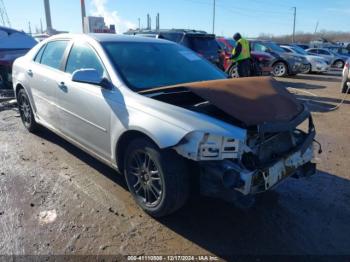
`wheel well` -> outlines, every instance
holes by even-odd
[[[133,130],[125,132],[119,139],[116,148],[116,160],[119,171],[122,173],[124,168],[124,156],[123,152],[125,151],[127,146],[130,141],[136,138],[143,138],[148,140],[157,145],[150,137],[143,133],[139,131]]]
[[[343,60],[342,59],[338,59],[334,61],[333,65],[334,65],[338,62],[340,61],[341,62],[345,64]]]
[[[18,93],[21,89],[25,89],[24,88],[21,84],[17,84],[15,92],[17,98]]]

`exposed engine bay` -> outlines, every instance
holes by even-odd
[[[246,130],[247,134],[246,140],[242,141],[234,137],[221,137],[214,134],[194,132],[186,136],[174,149],[181,155],[191,160],[197,161],[201,168],[201,188],[204,194],[211,195],[235,189],[245,195],[259,193],[269,189],[285,178],[292,175],[301,177],[314,174],[316,170],[315,165],[311,163],[313,159],[313,144],[316,132],[311,115],[306,106],[302,104],[277,81],[269,77],[252,78],[211,81],[185,84],[169,87],[159,88],[140,92],[154,99],[207,115]],[[302,124],[309,125],[303,130],[298,127]]]

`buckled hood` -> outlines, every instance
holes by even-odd
[[[209,81],[189,83],[166,87],[158,88],[141,92],[139,93],[160,92],[169,92],[179,88],[187,90],[195,94],[224,112],[229,115],[242,122],[247,126],[254,126],[269,123],[275,123],[288,122],[292,120],[304,110],[303,105],[290,93],[289,93],[284,85],[270,77],[253,77],[249,78],[231,79]]]

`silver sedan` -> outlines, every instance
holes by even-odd
[[[289,176],[300,177],[315,174],[312,145],[316,132],[309,111],[274,80],[267,78],[228,79],[225,74],[190,50],[177,44],[163,40],[138,37],[100,34],[92,35],[66,35],[54,36],[40,43],[26,55],[16,60],[13,67],[13,87],[16,95],[23,124],[32,133],[41,125],[46,127],[100,160],[124,174],[130,191],[138,204],[152,216],[158,217],[170,214],[184,205],[191,191],[193,183],[198,183],[202,194],[250,204],[255,194],[267,191]],[[297,127],[305,121],[309,122],[307,130],[303,131]]]

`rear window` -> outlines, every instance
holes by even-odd
[[[217,52],[218,48],[218,44],[215,39],[216,38],[208,37],[189,37],[188,40],[189,40],[190,48],[196,51],[196,52],[205,53],[211,52],[212,53]]]

